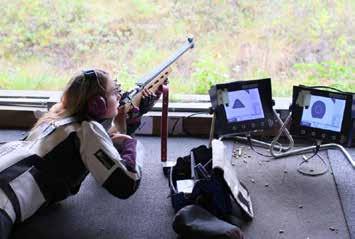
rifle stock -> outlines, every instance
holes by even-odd
[[[156,77],[151,81],[146,84],[145,87],[143,87],[141,91],[140,91],[133,97],[132,101],[132,105],[136,106],[137,108],[140,104],[140,103],[142,96],[142,90],[144,89],[148,89],[153,92],[156,92],[161,85],[165,83],[168,78],[169,73],[170,75],[171,69],[170,67],[163,71]]]

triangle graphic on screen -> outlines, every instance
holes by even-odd
[[[242,108],[244,108],[245,107],[243,103],[238,99],[237,98],[234,102],[233,107],[233,109]]]

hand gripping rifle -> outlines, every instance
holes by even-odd
[[[162,144],[161,159],[164,163],[166,160],[166,153],[167,131],[167,123],[168,101],[168,87],[163,84],[168,80],[168,76],[171,71],[170,66],[181,56],[190,49],[194,47],[194,43],[193,38],[188,38],[181,48],[177,51],[166,61],[136,83],[137,86],[132,90],[125,94],[125,96],[120,101],[120,106],[125,106],[125,112],[127,113],[135,107],[139,107],[143,95],[142,93],[144,89],[148,89],[153,92],[156,92],[161,86],[163,93],[163,103],[161,123],[161,131],[160,129]],[[121,125],[118,130],[121,132],[126,132],[126,125]],[[118,125],[115,126],[118,127]]]

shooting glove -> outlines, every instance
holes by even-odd
[[[159,99],[162,93],[162,90],[161,92],[159,88],[154,95],[150,95],[146,97],[142,98],[139,108],[137,107],[133,108],[129,113],[129,116],[127,120],[127,135],[131,135],[137,130],[141,123],[141,119],[142,115],[148,112],[152,109],[154,105]]]
[[[154,105],[159,99],[162,93],[162,92],[159,87],[159,89],[156,91],[155,95],[150,95],[144,98],[142,98],[139,108],[140,109],[139,112],[141,116],[146,113],[152,110],[152,109]]]

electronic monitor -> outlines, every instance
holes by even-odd
[[[273,103],[271,94],[271,79],[267,78],[267,79],[244,81],[237,81],[228,83],[213,85],[209,91],[212,107],[216,117],[215,124],[215,132],[217,136],[262,130],[270,128],[274,125],[275,119],[272,107]]]
[[[346,93],[322,90],[315,88],[303,86],[294,86],[293,89],[292,114],[291,133],[297,135],[309,137],[322,140],[328,142],[334,142],[343,144],[347,142],[348,140],[352,122],[352,114],[351,112],[353,97],[351,93]]]

